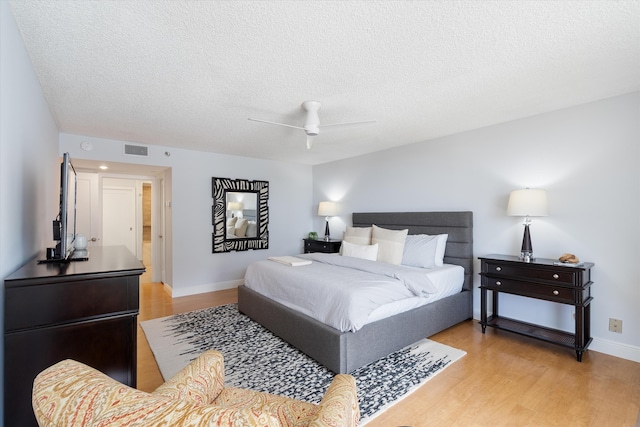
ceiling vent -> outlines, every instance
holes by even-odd
[[[139,146],[135,145],[125,144],[124,147],[124,152],[126,155],[143,156],[148,156],[148,147],[144,146]]]

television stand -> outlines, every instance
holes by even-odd
[[[73,359],[94,367],[120,382],[134,388],[136,384],[137,319],[139,308],[139,276],[146,270],[141,262],[124,246],[91,247],[91,259],[85,262],[47,263],[40,264],[33,259],[4,280],[4,425],[0,419],[0,426],[38,427],[31,404],[31,389],[35,376],[44,369],[64,359]]]

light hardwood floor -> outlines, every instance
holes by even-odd
[[[430,338],[434,340],[466,351],[467,355],[443,371],[413,393],[369,423],[368,427],[416,426],[615,426],[628,427],[637,425],[640,405],[640,364],[593,351],[586,351],[581,364],[575,360],[575,353],[571,350],[505,332],[489,329],[485,335],[476,321],[466,321]],[[236,289],[171,299],[159,283],[141,284],[140,321],[238,301]],[[152,391],[163,382],[162,378],[143,333],[138,326],[138,389]]]

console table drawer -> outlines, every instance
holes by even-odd
[[[545,269],[538,267],[527,268],[526,264],[514,265],[508,263],[490,262],[486,262],[486,269],[485,273],[495,276],[504,276],[519,277],[523,279],[533,279],[569,285],[579,285],[577,275],[574,271],[568,270],[561,271],[557,268],[553,269]]]
[[[514,294],[568,304],[574,304],[575,300],[575,296],[574,289],[565,287],[544,285],[535,283],[525,282],[503,278],[483,277],[484,285],[490,290]]]

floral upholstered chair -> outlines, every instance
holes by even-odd
[[[237,388],[225,388],[223,357],[219,352],[211,350],[202,354],[174,377],[153,392],[148,393],[127,387],[96,370],[73,360],[64,360],[46,369],[37,376],[34,382],[32,400],[35,415],[40,427],[67,426],[182,426],[339,427],[355,427],[359,420],[359,410],[354,377],[347,375],[336,375],[318,405],[275,395]]]

